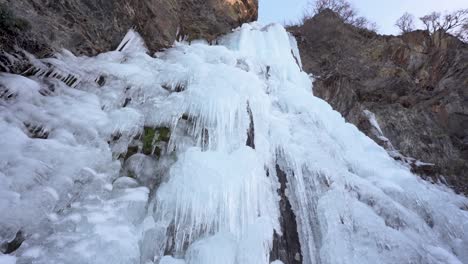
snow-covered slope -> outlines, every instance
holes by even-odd
[[[278,171],[286,175],[288,183],[286,193],[296,217],[301,248],[296,258],[305,263],[468,263],[468,200],[443,187],[424,182],[391,157],[380,147],[349,124],[325,102],[313,96],[311,80],[302,70],[296,44],[280,25],[263,26],[247,24],[219,40],[217,45],[209,45],[203,42],[181,43],[154,58],[148,55],[144,44],[135,32],[130,32],[118,50],[91,58],[74,56],[65,51],[56,58],[38,61],[29,78],[1,73],[0,81],[0,242],[3,246],[0,263],[81,263],[240,264],[269,263],[274,233],[296,232],[279,228],[281,218]],[[124,155],[149,128],[170,128],[171,136],[167,144],[152,147],[154,155]],[[12,250],[14,238],[24,241],[19,249]]]

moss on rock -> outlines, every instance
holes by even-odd
[[[158,146],[160,142],[164,142],[168,143],[170,139],[171,133],[170,129],[166,127],[153,128],[151,127],[145,127],[143,136],[142,140],[143,145],[142,152],[147,155],[150,155],[155,154],[160,157],[162,149]]]

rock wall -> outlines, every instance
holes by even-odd
[[[400,36],[383,36],[345,24],[332,12],[328,9],[300,26],[289,28],[298,40],[305,71],[315,75],[314,94],[326,100],[350,122],[354,124],[377,142],[392,152],[397,151],[403,155],[392,154],[395,158],[406,160],[416,173],[446,182],[457,191],[468,193],[468,45],[449,35],[443,36],[441,41],[436,41],[424,31],[416,31]],[[365,109],[375,114],[375,120],[381,128],[375,129]]]
[[[134,28],[143,36],[150,50],[155,51],[171,45],[177,37],[191,39],[203,38],[210,40],[244,23],[256,20],[258,13],[258,0],[97,0],[93,1],[81,0],[0,0],[0,49],[11,54],[16,48],[25,50],[39,57],[50,56],[53,52],[65,48],[76,54],[87,55],[93,55],[116,48],[128,30]],[[0,70],[5,71],[9,63],[3,55],[2,60],[3,66]]]

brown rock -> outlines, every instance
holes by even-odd
[[[305,71],[317,76],[313,89],[314,94],[326,100],[350,122],[354,124],[378,143],[385,147],[387,143],[375,137],[364,119],[363,110],[367,109],[375,114],[383,133],[401,154],[435,165],[412,169],[417,173],[429,175],[435,180],[444,180],[457,191],[468,193],[468,45],[449,35],[444,35],[438,43],[424,31],[417,31],[398,36],[382,36],[345,24],[329,9],[300,25],[289,29],[297,38]]]
[[[0,0],[0,14],[6,13],[11,17],[4,23],[0,20],[0,49],[11,53],[15,47],[28,51],[39,57],[47,56],[54,52],[64,48],[81,55],[94,55],[98,53],[115,49],[129,29],[134,28],[142,35],[151,51],[155,51],[170,46],[179,37],[185,36],[190,39],[204,38],[210,40],[221,34],[226,33],[245,22],[257,20],[258,10],[258,0],[97,0],[93,1],[81,0]]]

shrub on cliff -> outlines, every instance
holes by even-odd
[[[19,31],[23,31],[29,29],[30,25],[29,24],[26,20],[16,17],[10,9],[4,4],[0,4],[0,30],[6,32],[4,33],[15,34],[19,32]]]

